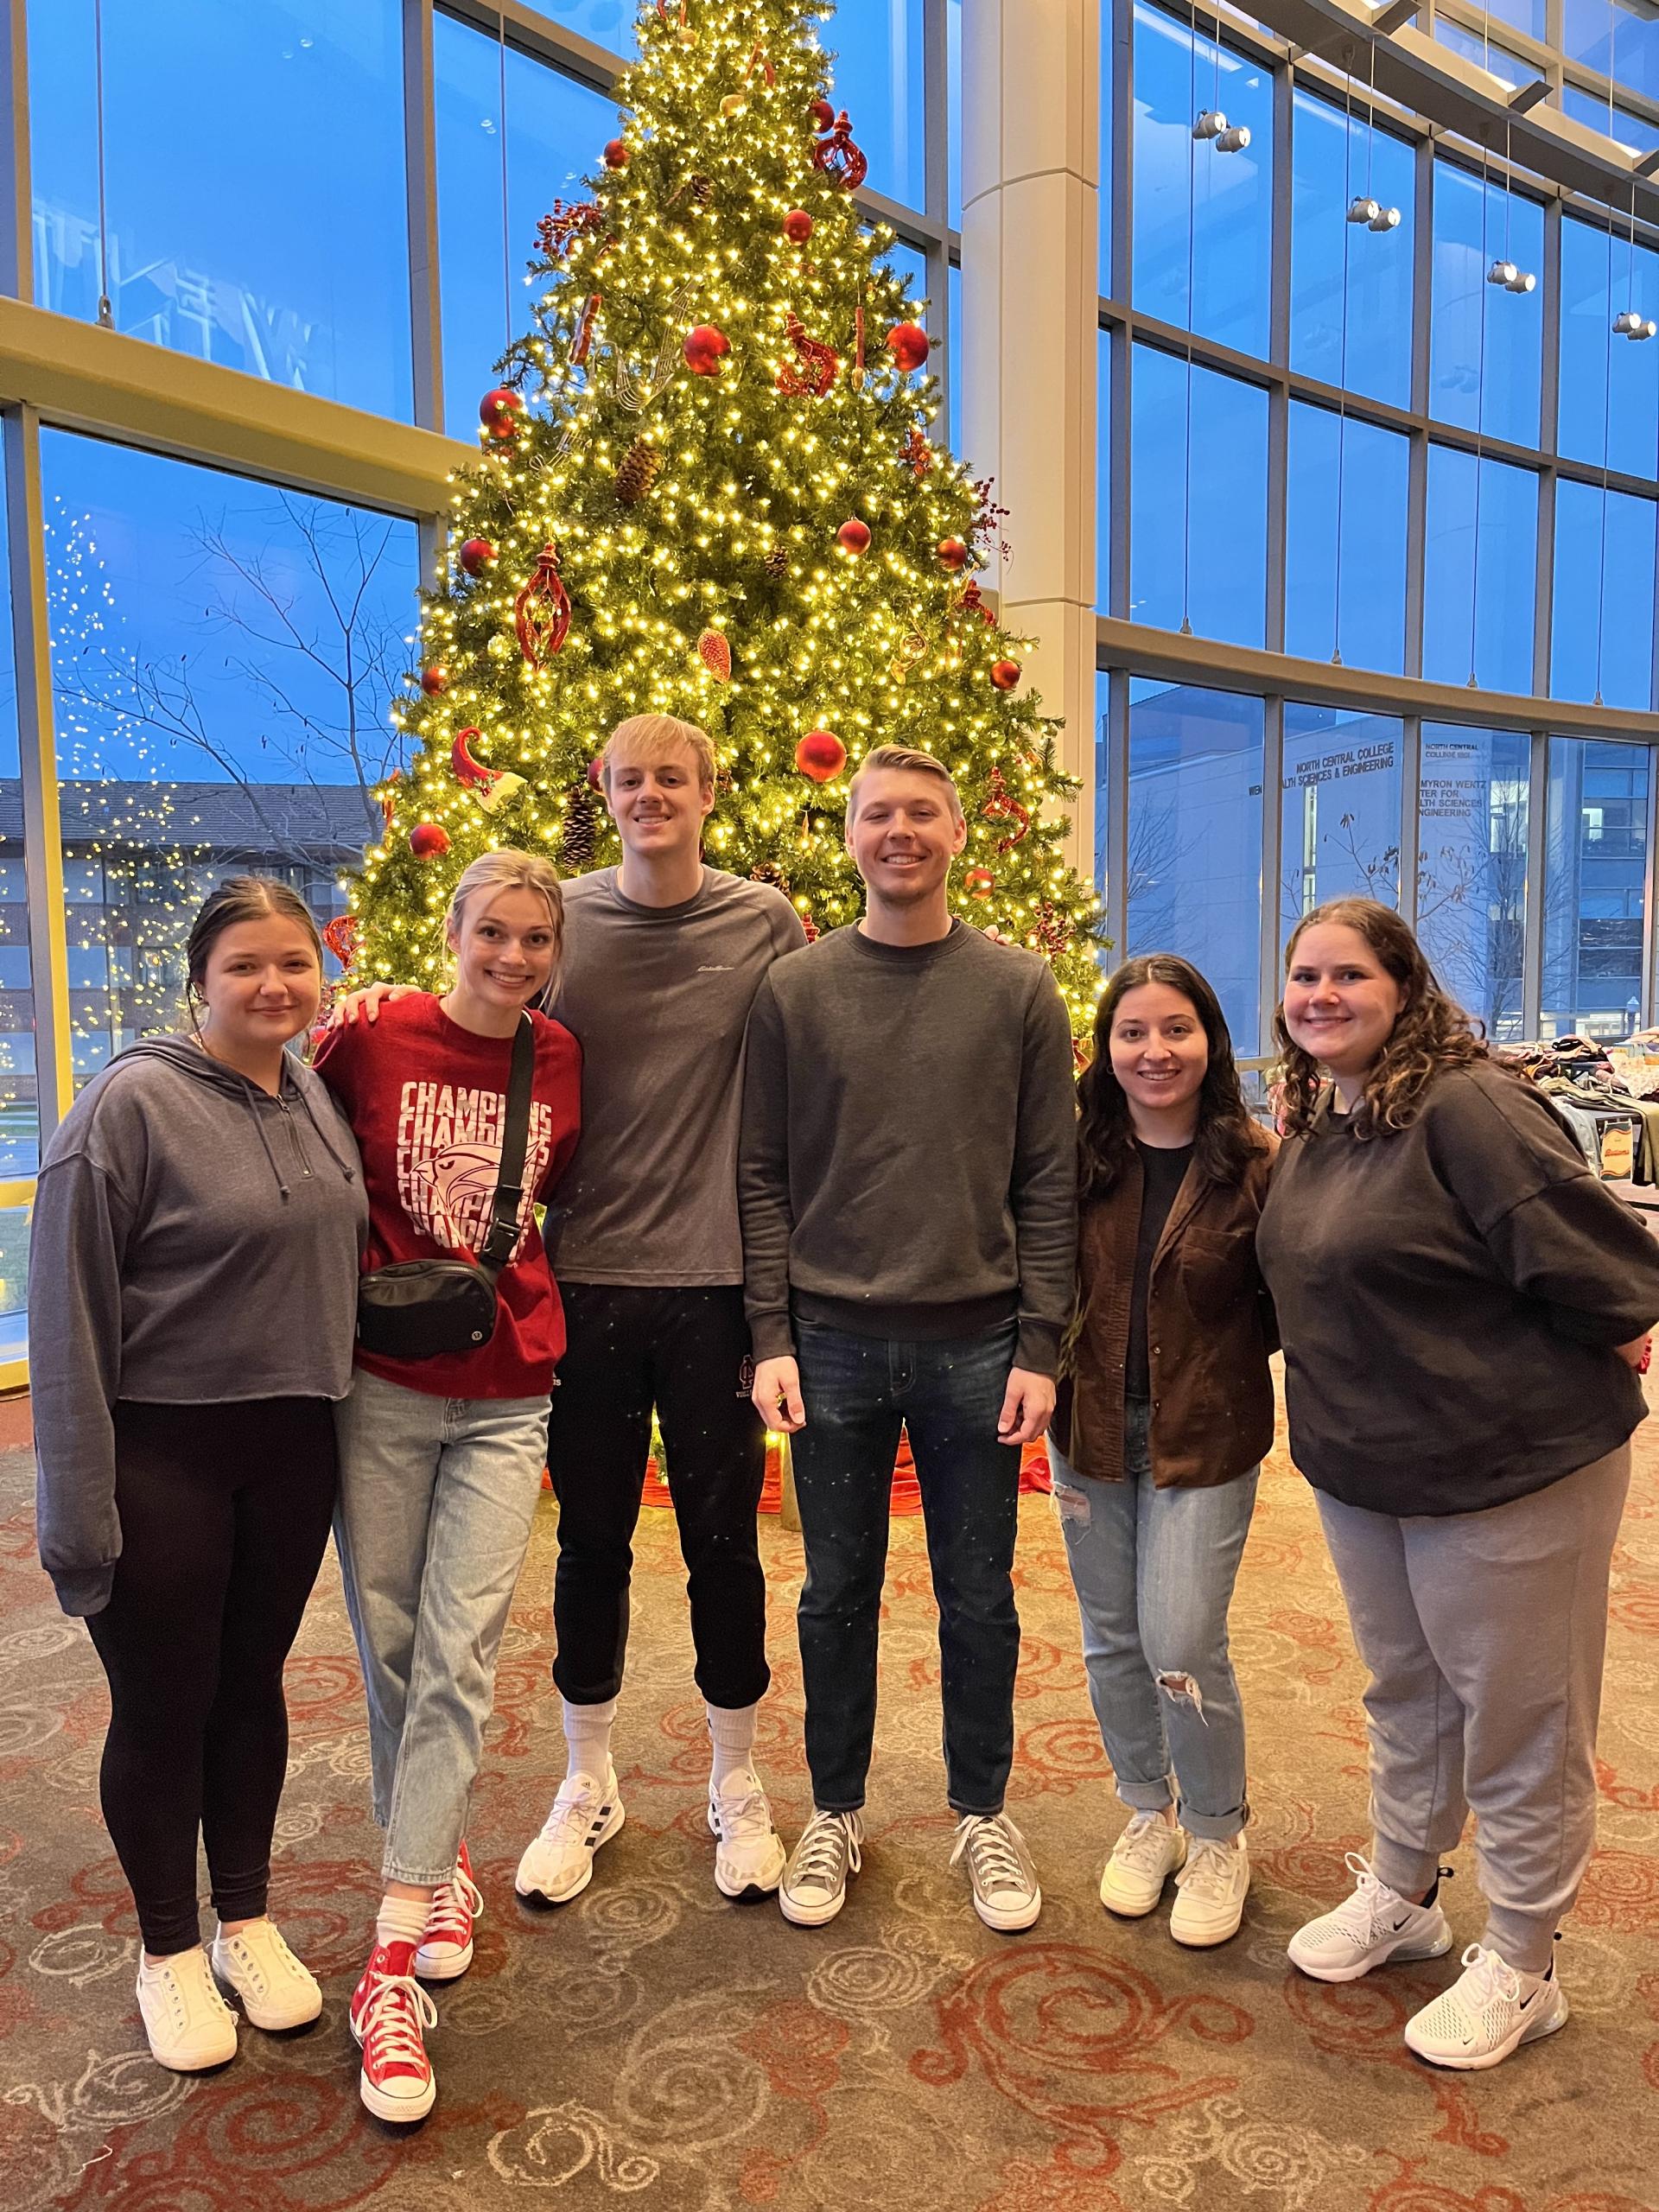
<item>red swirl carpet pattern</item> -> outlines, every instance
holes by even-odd
[[[272,1908],[327,1997],[316,2029],[285,2041],[244,2027],[238,2062],[207,2078],[168,2076],[147,2057],[134,1995],[137,1928],[97,1810],[105,1684],[83,1628],[60,1618],[33,1558],[29,1452],[0,1453],[0,2201],[10,2212],[352,2212],[625,2211],[932,2212],[1652,2212],[1659,2187],[1659,1428],[1638,1443],[1638,1477],[1618,1557],[1600,1753],[1601,1847],[1558,1961],[1573,2010],[1569,2030],[1484,2075],[1434,2074],[1406,2054],[1402,2021],[1455,1974],[1456,1959],[1327,1987],[1287,1968],[1285,1937],[1346,1888],[1342,1854],[1366,1840],[1360,1676],[1308,1494],[1279,1450],[1265,1478],[1233,1618],[1252,1740],[1254,1893],[1240,1937],[1218,1953],[1182,1953],[1167,1938],[1167,1908],[1135,1925],[1109,1922],[1095,1898],[1102,1856],[1122,1822],[1090,1712],[1062,1545],[1046,1499],[1022,1506],[1019,1751],[1010,1804],[1038,1855],[1047,1901],[1033,1930],[1008,1938],[981,1928],[955,1871],[938,1758],[938,1653],[920,1523],[895,1521],[865,1868],[840,1919],[814,1932],[717,1895],[702,1802],[708,1757],[671,1518],[648,1513],[639,1537],[632,1660],[617,1745],[627,1820],[581,1898],[552,1914],[519,1908],[511,1876],[563,1770],[549,1663],[553,1506],[544,1500],[505,1645],[470,1844],[487,1904],[471,1974],[437,1993],[439,2104],[429,2123],[400,2139],[360,2110],[345,2010],[378,1893],[360,1688],[331,1557],[289,1672],[294,1729]],[[809,1806],[791,1611],[801,1570],[799,1542],[769,1517],[761,1534],[772,1591],[773,1691],[765,1705],[759,1758],[789,1840]],[[1461,1943],[1481,1929],[1466,1843],[1444,1898]]]

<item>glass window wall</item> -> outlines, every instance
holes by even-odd
[[[1405,435],[1300,402],[1290,403],[1288,435],[1285,650],[1294,655],[1400,673],[1404,668],[1409,449]]]
[[[1523,1028],[1522,995],[1527,884],[1530,740],[1526,734],[1427,722],[1422,728],[1418,804],[1417,933],[1440,982],[1497,1042],[1518,1038]]]
[[[1361,896],[1398,906],[1403,728],[1400,719],[1287,701],[1284,708],[1280,911],[1280,937],[1286,942],[1298,922],[1319,905],[1335,897]]]
[[[838,0],[834,16],[822,27],[822,38],[836,55],[832,98],[837,106],[849,110],[855,139],[869,162],[868,188],[906,206],[919,209],[926,205],[925,121],[923,22],[925,0]]]
[[[1651,99],[1659,99],[1659,18],[1639,0],[1562,0],[1561,42],[1565,55]]]
[[[1531,471],[1435,444],[1429,450],[1425,578],[1423,675],[1432,680],[1522,693],[1532,690],[1538,480]]]
[[[39,1123],[35,1073],[33,999],[12,623],[3,445],[0,443],[0,1182],[33,1175],[38,1164]],[[0,1318],[0,1359],[10,1356],[4,1348],[4,1319]],[[0,1227],[0,1279],[4,1277],[3,1230]]]
[[[1303,374],[1404,408],[1411,403],[1414,163],[1411,149],[1392,136],[1299,88],[1294,100],[1290,365]],[[1392,229],[1348,219],[1356,201],[1374,202],[1378,225],[1397,214]]]
[[[1645,747],[1554,736],[1549,742],[1544,921],[1542,1030],[1545,1036],[1575,1033],[1599,1039],[1617,1039],[1640,1026],[1644,995],[1644,942],[1651,752]]]
[[[1263,389],[1149,347],[1136,346],[1132,373],[1130,613],[1134,619],[1178,631],[1185,621],[1198,634],[1256,647],[1264,642],[1266,575],[1267,396]]]
[[[1440,419],[1518,444],[1535,446],[1539,439],[1542,327],[1543,216],[1538,202],[1481,179],[1448,161],[1434,162],[1429,412]],[[1537,280],[1530,292],[1516,292],[1489,281],[1491,269],[1502,262]]]
[[[1561,224],[1561,295],[1559,452],[1571,458],[1649,478],[1659,469],[1659,385],[1656,382],[1653,342],[1624,337],[1613,330],[1615,318],[1626,311],[1659,321],[1659,254],[1613,232],[1568,218]]]
[[[1659,508],[1654,501],[1561,478],[1556,486],[1551,691],[1554,696],[1649,710],[1654,701],[1656,521]]]

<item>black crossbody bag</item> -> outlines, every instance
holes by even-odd
[[[499,1278],[517,1245],[535,1055],[534,1027],[526,1015],[515,1033],[498,1180],[493,1200],[489,1229],[476,1262],[461,1258],[422,1259],[390,1265],[359,1278],[356,1339],[364,1351],[382,1357],[411,1361],[470,1352],[489,1341],[497,1322]]]

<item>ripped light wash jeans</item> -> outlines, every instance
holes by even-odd
[[[1237,1681],[1229,1656],[1226,1618],[1255,1498],[1259,1469],[1214,1488],[1156,1488],[1150,1466],[1147,1402],[1129,1400],[1126,1407],[1125,1480],[1109,1483],[1077,1475],[1050,1440],[1054,1501],[1079,1606],[1090,1696],[1121,1800],[1136,1811],[1160,1811],[1174,1802],[1181,1825],[1192,1835],[1225,1840],[1241,1832],[1248,1818],[1244,1729]]]

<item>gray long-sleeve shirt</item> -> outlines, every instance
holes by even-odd
[[[856,1333],[926,1338],[967,1333],[1017,1313],[1019,1366],[1052,1376],[1072,1294],[1077,1232],[1074,1069],[1065,1007],[1047,966],[1036,954],[993,943],[957,921],[945,938],[918,947],[891,947],[847,926],[776,963],[759,987],[748,1028],[739,1179],[747,1308],[757,1359],[792,1351],[791,1306]]]

